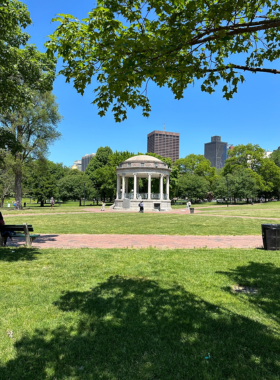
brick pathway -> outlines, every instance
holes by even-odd
[[[34,241],[33,246],[36,248],[125,248],[129,247],[140,248],[148,247],[165,248],[200,248],[204,247],[213,248],[262,248],[262,236],[187,236],[153,235],[69,235],[50,235],[42,235]],[[24,244],[24,239],[17,239],[12,242],[8,242],[9,246],[13,246],[15,247]]]

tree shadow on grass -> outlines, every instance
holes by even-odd
[[[38,379],[66,379],[139,380],[145,379],[162,380],[206,380],[223,379],[234,380],[257,379],[274,380],[279,379],[280,368],[279,337],[274,335],[264,325],[211,304],[186,291],[180,285],[170,288],[162,287],[156,282],[145,279],[119,277],[109,277],[105,282],[88,291],[65,292],[55,305],[64,312],[63,324],[52,330],[38,330],[31,336],[26,336],[15,343],[16,357],[0,368],[0,376],[1,380]],[[211,357],[206,359],[209,352]]]
[[[250,262],[249,265],[241,266],[226,272],[216,272],[228,276],[231,280],[233,285],[237,285],[254,288],[257,290],[257,294],[252,295],[250,294],[243,294],[233,293],[231,288],[225,288],[224,290],[231,292],[236,297],[246,297],[246,298],[250,304],[254,305],[255,308],[260,308],[279,324],[280,322],[280,268],[271,263]]]
[[[12,262],[19,261],[32,261],[37,259],[37,255],[42,253],[43,252],[36,248],[30,248],[20,247],[15,249],[13,248],[2,248],[1,246],[0,251],[0,261]]]

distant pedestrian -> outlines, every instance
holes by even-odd
[[[187,204],[187,210],[190,210],[191,205],[191,201],[188,201]]]
[[[138,206],[139,206],[140,209],[139,212],[142,213],[144,212],[144,206],[143,201],[141,201]]]
[[[50,206],[52,210],[54,207],[55,201],[53,197],[51,197],[50,204],[52,206]]]
[[[106,206],[105,202],[102,202],[101,211],[105,211],[105,206]]]

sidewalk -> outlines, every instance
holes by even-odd
[[[34,241],[33,246],[35,248],[121,248],[139,248],[152,247],[164,249],[171,248],[171,249],[182,248],[200,248],[204,247],[211,248],[262,248],[263,245],[261,236],[254,236],[250,235],[246,236],[191,236],[157,235],[73,235],[75,234],[61,235],[50,234],[46,235],[42,235]],[[16,239],[12,242],[8,239],[8,246],[17,247],[25,243],[24,239]]]

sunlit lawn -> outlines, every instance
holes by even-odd
[[[279,218],[279,223],[280,221],[280,209],[274,208],[276,209],[255,209],[252,205],[252,208],[240,209],[231,209],[230,207],[227,209],[212,209],[198,210],[202,213],[206,215],[208,214],[219,215],[241,216],[247,216],[258,217],[267,218],[265,217],[272,218]]]
[[[232,203],[231,205],[229,202],[229,206],[228,208],[230,208],[238,210],[243,210],[248,208],[261,209],[269,208],[274,209],[274,208],[278,209],[279,208],[280,210],[280,202],[276,201],[270,202],[272,201],[268,202],[260,203],[256,203],[252,206],[251,204],[246,204],[242,203],[242,204],[237,203],[237,204]],[[221,209],[227,208],[227,204],[225,203],[209,202],[204,202],[206,203],[202,203],[192,204],[192,207],[197,208],[206,208],[210,207],[214,208]],[[178,205],[176,204],[171,206],[174,209],[186,208],[186,205]]]
[[[78,379],[129,380],[155,379],[164,380],[185,379],[204,380],[279,380],[280,368],[280,297],[280,253],[257,250],[157,250],[153,249],[131,250],[124,249],[104,250],[81,249],[77,250],[48,250],[8,249],[0,248],[0,380]],[[233,294],[232,286],[236,285],[253,287],[256,293],[250,294]]]
[[[14,210],[13,204],[14,200],[9,198],[10,206],[11,207],[7,207],[7,200],[5,200],[5,207],[0,209],[1,212],[5,215],[21,214],[46,213],[46,214],[53,213],[59,213],[78,212],[82,212],[92,208],[101,208],[101,204],[99,201],[99,206],[92,202],[86,201],[85,207],[82,200],[82,206],[79,206],[79,202],[75,201],[71,201],[59,204],[57,202],[51,210],[50,204],[45,204],[44,207],[41,207],[40,204],[35,202],[36,201],[31,201],[31,204],[29,198],[22,198],[22,206],[26,201],[26,206],[21,210]]]
[[[20,224],[25,223],[32,224],[36,233],[57,234],[148,234],[171,235],[261,235],[261,223],[272,223],[268,220],[215,217],[200,215],[192,215],[182,211],[182,214],[146,213],[148,214],[130,213],[104,213],[94,213],[55,215],[40,215],[36,216],[28,215],[17,216],[10,218],[6,218],[6,223]]]

